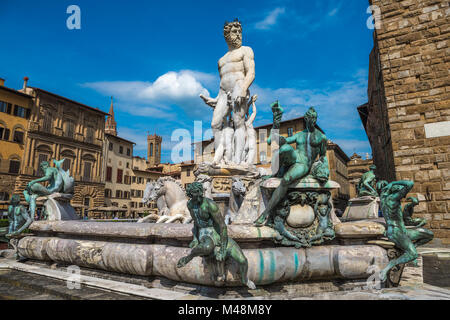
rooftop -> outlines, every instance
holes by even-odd
[[[91,110],[91,111],[99,113],[105,116],[109,115],[109,113],[104,112],[99,109],[100,108],[95,108],[76,101],[56,94],[45,90],[40,88],[28,86],[31,88],[36,91],[42,92],[42,93],[50,95],[59,99],[61,99],[71,103],[76,104],[87,109]]]

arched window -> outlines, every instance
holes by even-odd
[[[36,149],[36,155],[35,162],[36,160],[35,166],[34,166],[38,177],[39,176],[43,176],[44,173],[42,171],[40,167],[40,165],[43,161],[47,161],[49,162],[53,154],[52,150],[49,145],[40,144]]]
[[[64,171],[68,171],[71,172],[71,169],[75,160],[75,156],[74,152],[68,149],[64,150],[60,153],[60,159],[65,159],[63,163],[62,168]]]
[[[13,137],[13,141],[19,143],[19,144],[23,144],[24,140],[24,129],[21,127],[16,127],[14,130]]]
[[[82,157],[83,161],[83,181],[91,181],[91,178],[93,174],[93,170],[95,163],[95,157],[89,154],[87,154]]]

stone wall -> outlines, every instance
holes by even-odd
[[[370,4],[378,6],[381,11],[381,27],[375,30],[375,46],[379,51],[379,62],[384,93],[382,110],[387,111],[388,119],[387,128],[390,132],[392,151],[395,170],[395,179],[406,179],[416,181],[411,194],[419,197],[420,204],[416,209],[417,215],[427,218],[436,238],[440,239],[445,244],[450,244],[450,138],[446,124],[450,119],[450,81],[449,70],[450,62],[449,33],[450,29],[449,18],[450,12],[449,1],[435,0],[407,0],[401,1],[369,0]],[[380,156],[377,151],[382,141],[371,141],[375,159]],[[380,174],[390,176],[386,170]],[[445,130],[435,130],[439,125]]]

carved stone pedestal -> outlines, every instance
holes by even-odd
[[[354,198],[350,200],[346,209],[341,219],[343,221],[352,221],[370,219],[379,219],[378,211],[379,213],[380,200],[377,196],[377,198],[369,196],[363,196],[365,197]]]
[[[80,220],[74,209],[70,204],[70,201],[74,196],[71,194],[56,193],[45,197],[41,197],[36,200],[44,201],[44,205],[47,218],[46,220],[52,221],[67,220]]]
[[[279,203],[272,214],[268,219],[266,225],[271,226],[280,233],[280,237],[275,242],[286,246],[305,247],[320,243],[326,240],[333,240],[335,236],[334,233],[333,224],[341,222],[335,215],[332,205],[331,196],[331,191],[340,188],[339,184],[333,181],[329,181],[324,184],[320,184],[317,180],[311,177],[306,177],[297,183],[290,185],[287,194]],[[270,178],[260,184],[262,199],[266,207],[274,191],[280,184],[281,180],[277,178]],[[322,235],[318,234],[318,230],[320,210],[319,206],[325,206],[323,214],[325,219],[329,219],[328,228],[330,230]]]
[[[194,173],[198,178],[202,174],[211,178],[210,190],[205,190],[205,195],[210,194],[212,199],[217,203],[224,217],[229,211],[229,205],[232,188],[233,178],[239,178],[244,184],[247,191],[253,187],[259,176],[259,172],[253,167],[242,165],[220,165],[214,166],[204,163],[198,166]],[[236,217],[231,217],[234,222]]]

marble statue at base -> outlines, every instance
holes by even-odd
[[[156,218],[156,223],[171,223],[175,222],[188,223],[192,222],[187,205],[187,198],[184,189],[180,183],[171,177],[161,177],[155,182],[149,182],[146,187],[142,201],[144,204],[148,204],[151,200],[157,202],[159,216],[157,218],[150,215],[138,221],[140,223],[147,222]]]

